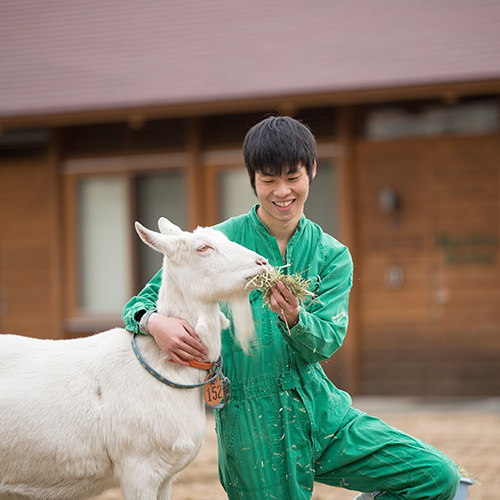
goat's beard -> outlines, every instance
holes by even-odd
[[[248,353],[250,345],[250,341],[253,339],[255,331],[252,310],[248,296],[242,297],[231,300],[230,305],[232,316],[233,324],[235,332],[235,336],[244,352]]]

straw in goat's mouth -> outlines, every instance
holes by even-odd
[[[283,283],[299,301],[304,308],[308,305],[317,300],[316,294],[310,290],[311,283],[310,280],[306,280],[299,274],[284,274],[282,270],[288,266],[281,267],[272,269],[254,276],[247,281],[245,288],[261,290],[263,293],[263,305],[269,305],[272,294],[271,288],[276,286],[279,281]]]

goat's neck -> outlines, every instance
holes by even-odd
[[[212,361],[217,360],[220,354],[221,346],[221,312],[217,302],[202,302],[187,295],[172,282],[165,278],[159,293],[157,306],[158,312],[164,316],[182,319],[188,322],[195,330],[202,344],[208,349],[207,360]]]

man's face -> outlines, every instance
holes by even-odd
[[[307,171],[306,167],[301,165],[297,171],[285,173],[279,176],[274,176],[261,172],[256,172],[255,179],[255,187],[257,196],[260,203],[259,215],[262,221],[268,226],[278,221],[285,223],[293,221],[297,223],[303,215],[305,202],[308,196],[310,180]],[[314,178],[316,171],[316,164],[314,164],[312,178]]]

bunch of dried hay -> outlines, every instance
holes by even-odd
[[[263,305],[269,305],[272,294],[271,288],[276,286],[279,281],[283,283],[299,301],[303,307],[305,307],[318,300],[315,293],[311,291],[311,281],[305,279],[299,274],[287,274],[283,273],[283,269],[289,266],[284,266],[277,268],[272,268],[271,270],[255,275],[247,281],[245,288],[261,290],[263,293]]]
[[[477,485],[480,487],[481,483],[476,475],[470,472],[466,469],[460,465],[459,469],[459,473],[460,473],[462,478],[470,479],[472,481]]]

